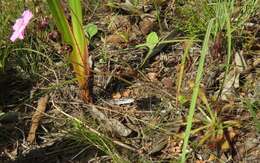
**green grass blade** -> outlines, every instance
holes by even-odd
[[[57,27],[60,33],[62,34],[63,40],[65,42],[72,45],[73,43],[72,36],[72,32],[70,28],[70,26],[66,18],[64,11],[60,2],[60,0],[47,0],[48,5],[55,21]]]
[[[187,148],[190,135],[191,131],[193,117],[195,110],[196,103],[199,92],[200,81],[201,81],[203,73],[205,58],[208,51],[208,45],[211,31],[213,23],[213,19],[212,18],[209,22],[202,48],[201,55],[199,62],[199,64],[198,71],[196,76],[195,85],[193,89],[193,92],[191,102],[187,119],[187,124],[185,132],[184,143],[183,145],[181,159],[181,163],[184,163],[186,159]]]
[[[226,32],[227,38],[227,61],[225,66],[225,70],[223,82],[220,89],[218,96],[218,99],[221,95],[224,87],[225,81],[226,83],[226,79],[230,66],[230,65],[232,54],[232,31],[231,26],[230,17],[227,11],[227,9],[225,10],[226,20],[226,26],[227,34]]]

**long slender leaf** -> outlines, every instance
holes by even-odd
[[[80,0],[69,0],[68,2],[70,7],[72,24],[73,37],[75,40],[74,50],[73,51],[70,58],[72,63],[73,63],[74,70],[75,70],[79,78],[79,82],[81,83],[85,83],[85,70],[87,54],[86,53],[86,48],[87,48],[85,36],[82,28],[83,24],[82,23],[82,14]]]
[[[70,26],[67,20],[62,7],[61,6],[60,0],[47,0],[49,7],[55,21],[57,27],[59,31],[62,35],[64,42],[69,43],[67,44],[71,44],[73,43],[72,38],[72,32],[70,28]]]
[[[69,6],[71,11],[72,27],[74,36],[77,43],[78,43],[79,49],[85,49],[84,45],[86,44],[85,42],[86,40],[83,29],[82,26],[83,28],[82,16],[82,12],[80,0],[69,0]],[[85,52],[80,52],[83,53]]]
[[[200,84],[203,74],[204,64],[206,55],[208,51],[208,45],[211,31],[213,22],[213,20],[212,18],[209,22],[206,34],[204,40],[200,58],[199,63],[198,71],[196,76],[195,85],[193,89],[193,92],[191,102],[187,119],[187,125],[186,127],[184,141],[182,151],[181,159],[181,163],[184,163],[186,159],[187,148],[191,130],[192,125],[192,121],[195,110],[197,98],[199,93],[199,88]]]

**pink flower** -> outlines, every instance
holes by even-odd
[[[13,33],[11,37],[10,38],[10,39],[13,43],[17,38],[22,39],[24,39],[24,31],[30,20],[33,16],[31,12],[32,11],[26,10],[25,10],[20,18],[17,19],[13,27],[14,32]]]

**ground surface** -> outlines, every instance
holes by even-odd
[[[133,1],[137,5],[131,5],[120,0],[108,1],[83,1],[84,24],[93,23],[98,26],[98,32],[90,41],[89,50],[94,62],[93,70],[94,74],[94,104],[86,104],[81,99],[78,86],[74,78],[73,72],[67,60],[68,48],[63,44],[49,13],[46,4],[37,1],[33,2],[17,2],[14,6],[11,0],[0,1],[1,27],[0,58],[2,71],[0,77],[0,162],[160,162],[177,162],[182,152],[183,139],[195,81],[199,63],[204,38],[210,18],[215,18],[216,11],[212,7],[216,3],[210,3],[206,1],[148,1]],[[260,162],[260,144],[259,99],[260,95],[259,70],[259,14],[255,6],[249,14],[249,9],[243,10],[247,2],[240,1],[235,4],[235,8],[231,15],[232,37],[232,53],[229,70],[225,73],[228,51],[227,44],[227,29],[223,28],[216,33],[212,33],[208,42],[209,49],[207,53],[195,111],[188,149],[187,162]],[[15,20],[25,8],[30,8],[34,14],[34,18],[27,29],[25,39],[14,43],[10,43],[11,27]],[[147,35],[154,30],[162,41],[168,41],[172,43],[156,45],[146,63],[141,67],[148,49],[135,47],[146,42]],[[30,129],[37,119],[41,119],[37,124],[38,128],[35,133],[30,134]],[[36,110],[41,108],[45,111],[40,114],[42,118],[35,116]],[[239,18],[246,20],[239,24]],[[30,136],[35,136],[32,142]],[[184,64],[183,57],[187,56]]]

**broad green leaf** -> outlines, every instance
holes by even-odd
[[[155,47],[159,42],[159,38],[156,32],[152,32],[147,36],[146,41],[146,43],[144,44],[142,44],[136,47],[139,47],[146,46],[150,49],[149,50],[145,58],[139,67],[143,67],[146,62],[150,56],[150,55]]]
[[[72,32],[69,24],[66,18],[64,11],[60,2],[60,0],[47,0],[48,4],[49,7],[52,14],[57,27],[62,36],[64,42],[68,43],[72,45],[73,43],[72,36]]]
[[[90,41],[92,37],[97,34],[98,30],[96,25],[92,23],[87,24],[85,27],[84,25],[84,30],[85,34],[88,38]]]
[[[74,37],[76,41],[78,50],[79,50],[81,55],[85,52],[86,45],[86,41],[87,41],[85,37],[83,29],[82,16],[82,12],[80,0],[68,0],[71,13],[72,26],[73,32]]]
[[[0,112],[0,117],[4,115],[5,113],[4,112]]]
[[[82,88],[86,86],[86,72],[89,68],[87,63],[88,57],[87,44],[87,40],[84,34],[83,27],[83,20],[81,4],[81,0],[68,0],[71,16],[72,25],[73,37],[75,41],[75,43],[73,47],[73,50],[70,56],[70,61],[71,61],[78,80]]]
[[[147,36],[146,41],[147,46],[151,49],[153,49],[159,41],[159,38],[156,32],[152,32]]]

